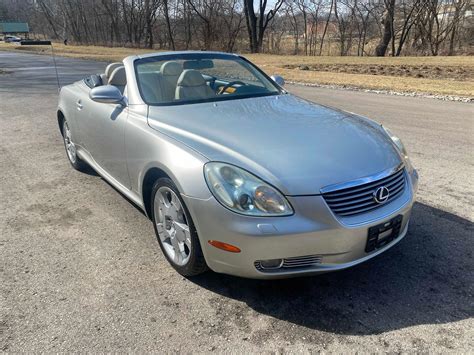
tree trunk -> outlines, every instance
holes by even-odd
[[[168,0],[163,0],[164,13],[165,17],[166,24],[168,33],[168,35],[172,50],[175,50],[175,44],[171,27],[170,19],[169,15]]]
[[[325,37],[328,27],[330,20],[330,19],[332,12],[334,0],[331,0],[331,5],[330,9],[325,25],[321,39],[320,47],[319,52],[319,56],[323,55],[322,54],[322,50]]]
[[[257,53],[261,51],[263,43],[265,31],[269,23],[273,18],[284,2],[284,0],[277,0],[275,5],[273,9],[266,14],[265,15],[265,11],[267,6],[267,0],[260,0],[258,16],[255,12],[254,7],[253,0],[244,0],[244,9],[249,37],[249,45],[251,53]]]
[[[247,26],[249,38],[249,48],[252,53],[258,53],[259,49],[257,37],[257,18],[255,14],[253,4],[253,0],[244,0],[244,9],[246,17]]]
[[[308,32],[307,19],[307,15],[305,11],[303,11],[303,15],[304,33],[304,51],[306,56],[308,56]]]
[[[381,57],[385,56],[388,46],[392,38],[394,8],[395,6],[395,0],[385,0],[385,4],[386,8],[384,15],[383,21],[382,21],[384,29],[382,37],[380,41],[375,50],[375,55]]]
[[[453,56],[454,54],[454,48],[456,32],[458,23],[460,18],[460,14],[462,5],[457,4],[455,9],[455,13],[453,21],[453,25],[450,37],[449,47],[448,56]]]

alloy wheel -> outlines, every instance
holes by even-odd
[[[72,137],[71,132],[68,126],[67,122],[64,122],[63,131],[64,140],[68,157],[72,164],[76,163],[77,157],[76,148],[73,142],[72,141]]]
[[[164,250],[167,255],[176,265],[183,266],[188,263],[191,253],[192,246],[190,229],[188,225],[183,207],[178,197],[175,192],[166,186],[161,186],[155,194],[154,206],[155,220],[158,234]]]

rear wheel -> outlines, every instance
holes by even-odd
[[[77,150],[75,145],[72,140],[72,134],[68,125],[66,119],[64,119],[62,125],[62,129],[63,139],[68,159],[71,164],[76,170],[81,171],[85,171],[87,168],[87,164],[83,161],[77,156]]]
[[[194,276],[206,271],[207,267],[193,222],[176,186],[169,178],[160,178],[155,183],[152,190],[152,218],[154,225],[156,235],[161,248],[169,263],[183,276]]]

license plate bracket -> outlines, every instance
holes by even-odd
[[[380,224],[369,228],[367,242],[365,250],[367,252],[371,252],[377,249],[386,245],[395,239],[399,235],[403,218],[402,215],[399,215],[386,222]]]

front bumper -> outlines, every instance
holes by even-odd
[[[237,214],[226,209],[213,198],[205,200],[183,196],[195,224],[207,264],[214,271],[248,278],[267,279],[290,277],[322,273],[344,269],[361,263],[383,252],[393,246],[406,235],[418,180],[417,171],[412,171],[407,177],[407,186],[404,193],[389,203],[369,212],[349,217],[338,217],[333,214],[321,196],[309,196],[287,197],[295,210],[294,215],[283,217],[250,217]],[[369,228],[390,220],[399,215],[403,216],[399,235],[388,244],[369,253],[365,251]],[[254,262],[262,260],[299,257],[317,254],[320,262],[306,267],[259,271]],[[208,244],[208,240],[216,240],[236,246],[241,249],[241,253],[231,253],[216,248]]]

